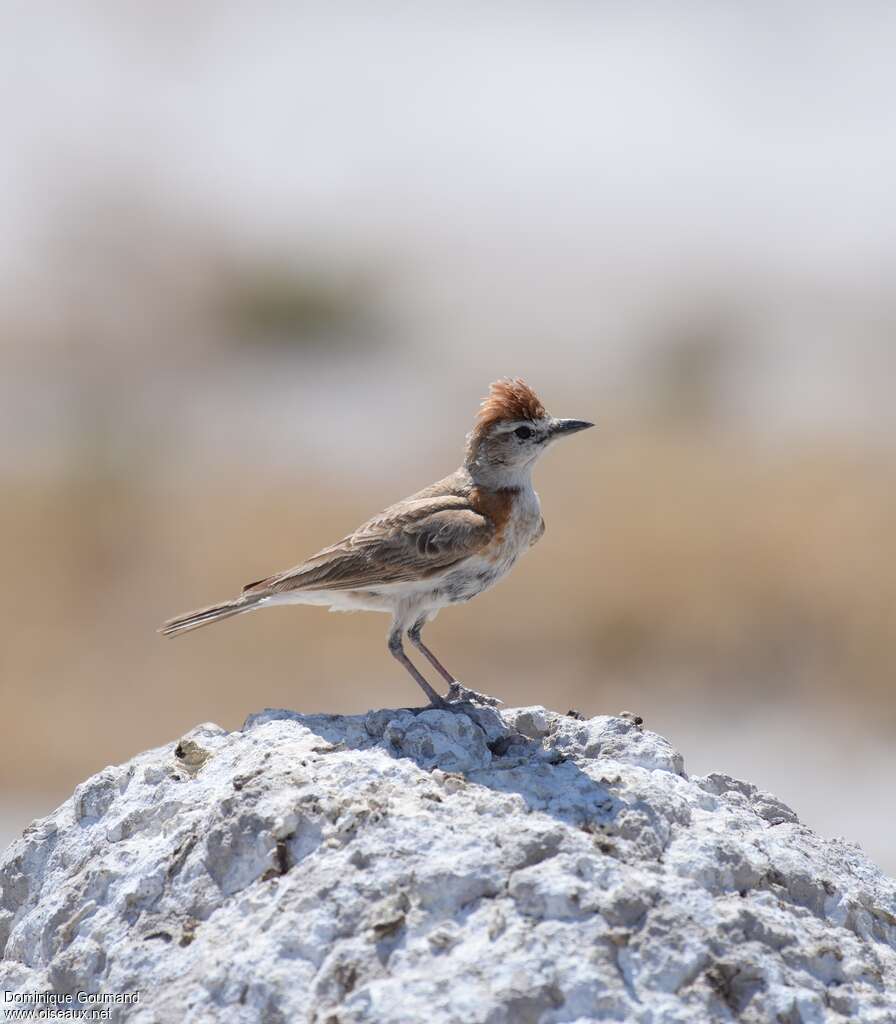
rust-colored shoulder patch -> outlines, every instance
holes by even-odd
[[[500,540],[503,534],[511,515],[515,498],[519,491],[514,488],[490,489],[474,486],[471,491],[469,497],[470,505],[474,511],[483,516],[495,526],[495,540]]]
[[[539,419],[545,415],[545,408],[535,392],[521,378],[498,380],[490,385],[488,397],[481,403],[474,430],[481,435],[492,424],[502,420]]]

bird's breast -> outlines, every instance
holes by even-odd
[[[533,488],[527,488],[515,493],[505,520],[497,530],[492,545],[493,549],[492,556],[499,560],[509,557],[513,559],[526,550],[537,540],[543,530],[543,523],[539,498]]]
[[[446,599],[451,603],[469,600],[494,584],[512,568],[520,554],[528,550],[541,534],[543,525],[539,500],[535,490],[514,492],[507,498],[501,498],[501,516],[492,516],[495,527],[494,537],[486,547],[450,572],[441,582],[441,589]]]

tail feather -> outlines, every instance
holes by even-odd
[[[243,597],[219,604],[196,610],[168,620],[159,628],[158,632],[167,637],[175,637],[190,631],[223,619],[238,615],[257,607],[264,597],[254,595],[248,598]]]

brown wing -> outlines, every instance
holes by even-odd
[[[383,583],[423,579],[449,568],[485,547],[496,533],[491,521],[471,508],[468,499],[460,495],[450,494],[405,501],[388,509],[336,544],[322,550],[297,567],[246,587],[244,593],[279,593],[301,589],[353,589]]]

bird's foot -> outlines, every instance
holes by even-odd
[[[447,703],[454,704],[471,703],[496,708],[505,703],[500,699],[468,688],[456,680],[451,683],[447,696]]]

